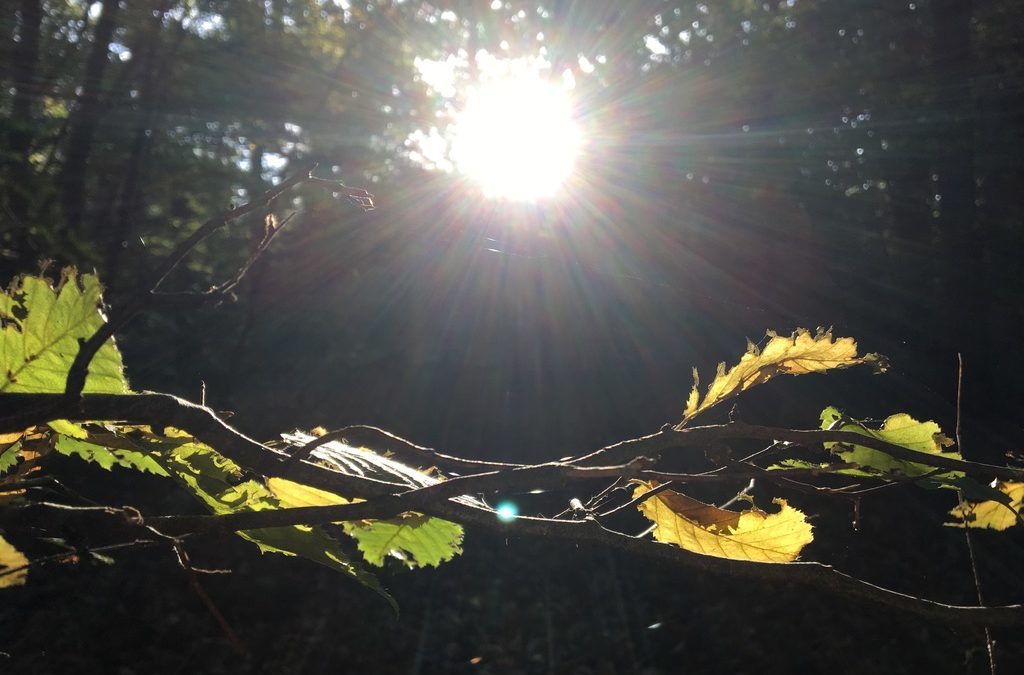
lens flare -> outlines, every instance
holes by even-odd
[[[518,516],[518,506],[514,503],[509,501],[505,501],[498,504],[495,510],[498,519],[504,522],[511,522]]]

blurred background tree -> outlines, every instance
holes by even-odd
[[[839,403],[863,418],[904,410],[954,428],[957,351],[964,354],[963,432],[967,457],[994,462],[1021,443],[1022,371],[1017,330],[1021,324],[1024,67],[1018,36],[1024,5],[1010,0],[625,2],[413,1],[3,0],[0,63],[0,273],[6,279],[47,259],[99,270],[116,305],[161,255],[210,216],[308,165],[376,193],[380,209],[365,215],[314,191],[296,196],[297,220],[228,308],[140,320],[122,337],[133,385],[198,398],[202,381],[210,404],[235,411],[238,426],[264,438],[296,426],[375,423],[454,454],[539,461],[591,449],[677,419],[690,384],[690,366],[711,366],[766,328],[829,325],[892,357],[896,371],[882,382],[852,373],[820,385],[782,383],[743,404],[744,418],[806,427],[825,403]],[[881,613],[838,617],[819,600],[763,592],[743,616],[728,592],[677,580],[665,596],[666,570],[638,572],[604,554],[540,562],[544,586],[473,548],[460,570],[409,583],[404,619],[368,637],[335,608],[311,607],[333,578],[315,576],[306,590],[284,590],[268,577],[263,597],[245,590],[253,575],[223,583],[218,601],[259,653],[260,636],[284,630],[295,661],[253,661],[268,672],[392,671],[674,672],[678,667],[789,672],[795,663],[857,671],[848,658],[953,672],[982,666],[977,637],[928,626],[904,643],[882,635],[900,622]],[[529,204],[489,199],[452,168],[452,122],[490,66],[516,58],[568,89],[584,140],[573,175],[554,198]],[[931,586],[971,591],[961,533],[889,532],[882,516],[845,541],[816,545],[819,557],[915,586],[908,572],[928,563]],[[166,617],[196,615],[186,634],[214,633],[200,607],[139,577],[114,616],[150,616],[158,635],[173,634]],[[62,643],[7,616],[1,650],[22,655],[26,667],[49,673],[99,628],[79,624]],[[173,283],[199,287],[246,253],[247,231],[236,231],[206,242]],[[118,568],[79,607],[47,590],[24,589],[23,611],[81,617],[126,570]],[[88,657],[142,672],[190,668],[148,640],[116,658],[100,647]],[[997,562],[1020,535],[980,552],[990,586],[1020,600],[1020,575]],[[216,643],[195,648],[209,672],[230,668]],[[340,596],[386,623],[386,609],[346,588]],[[756,619],[779,614],[793,625],[755,630]],[[393,639],[402,645],[384,658],[371,647]],[[85,583],[66,572],[54,589]],[[143,608],[156,595],[164,609]]]

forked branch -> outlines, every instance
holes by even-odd
[[[708,447],[725,440],[783,440],[813,447],[823,442],[857,443],[900,457],[946,469],[962,470],[970,475],[1020,478],[1020,470],[926,455],[852,432],[793,430],[734,423],[675,431],[669,430],[615,444],[573,460],[532,465],[491,465],[438,455],[477,472],[418,489],[359,476],[351,476],[258,443],[226,424],[211,410],[165,394],[115,395],[86,395],[72,401],[61,395],[4,395],[5,415],[0,420],[0,432],[19,430],[57,418],[76,420],[115,420],[158,427],[173,426],[186,431],[249,470],[265,476],[281,476],[348,497],[358,496],[368,501],[351,504],[247,512],[218,516],[159,516],[145,518],[146,525],[173,536],[219,531],[232,531],[370,519],[388,519],[410,510],[512,535],[599,545],[709,573],[802,584],[958,625],[1024,625],[1024,605],[989,607],[949,605],[888,590],[842,573],[820,562],[762,563],[704,556],[670,545],[610,531],[592,516],[582,520],[520,517],[507,524],[496,518],[493,510],[459,497],[503,491],[561,487],[573,482],[612,477],[701,482],[744,479],[764,473],[763,468],[741,463],[698,474],[678,474],[655,469],[661,455],[674,449]],[[391,439],[386,448],[405,447],[400,451],[420,459],[422,464],[436,464],[437,454],[376,430],[377,441]],[[362,427],[332,434],[340,439]],[[814,470],[805,470],[800,475],[814,475]]]

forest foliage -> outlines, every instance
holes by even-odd
[[[385,585],[439,627],[436,633],[368,630],[301,656],[326,668],[380,669],[363,654],[388,652],[414,672],[458,669],[485,643],[514,663],[624,671],[688,657],[719,669],[784,668],[808,628],[829,632],[833,650],[798,654],[819,670],[900,663],[932,672],[971,655],[979,641],[939,630],[909,634],[900,615],[857,623],[802,595],[785,607],[793,621],[763,621],[748,638],[720,644],[710,637],[749,629],[722,598],[748,598],[746,588],[704,584],[704,576],[651,573],[646,555],[528,558],[491,510],[505,493],[536,515],[570,507],[550,537],[613,544],[587,525],[646,489],[657,493],[611,515],[609,527],[633,534],[654,524],[640,510],[657,511],[665,523],[640,543],[677,531],[719,553],[734,547],[727,537],[788,513],[785,555],[869,573],[875,583],[959,602],[1018,601],[1021,575],[1004,562],[1019,544],[1021,363],[1018,358],[1024,209],[1024,59],[1018,46],[1024,4],[1008,0],[627,2],[217,0],[0,1],[0,282],[14,281],[0,302],[4,347],[0,397],[59,396],[75,346],[149,287],[153,269],[202,225],[316,165],[316,175],[372,189],[387,208],[364,215],[313,183],[199,242],[166,282],[168,294],[201,292],[250,259],[268,221],[297,214],[222,305],[181,312],[168,305],[119,327],[91,361],[84,396],[129,395],[123,360],[134,392],[165,391],[205,405],[266,445],[270,464],[313,441],[317,427],[361,423],[398,431],[453,456],[538,467],[670,424],[635,448],[693,442],[655,467],[634,463],[611,503],[544,467],[529,475],[555,487],[537,496],[478,482],[467,503],[438,498],[445,513],[280,526],[263,545],[308,557],[369,585]],[[197,626],[189,602],[172,584],[154,585],[145,566],[105,568],[107,587],[90,571],[122,554],[74,528],[13,533],[9,505],[54,498],[51,471],[81,464],[66,483],[115,505],[127,480],[147,496],[176,495],[143,514],[200,511],[232,518],[306,508],[373,508],[380,498],[256,471],[182,429],[113,417],[35,423],[0,435],[0,481],[28,485],[2,497],[4,581],[38,620],[68,626],[59,636],[28,620],[3,625],[29,668],[36,653],[74,655],[126,626]],[[490,60],[508,57],[539,63],[542,75],[570,87],[585,144],[573,180],[553,205],[488,202],[450,169],[450,124]],[[334,440],[310,451],[310,463],[348,478],[368,476],[414,491],[462,479],[468,467],[435,463],[392,437],[365,430],[369,452]],[[309,587],[264,585],[253,595],[217,577],[224,611],[279,662],[315,639],[306,618],[267,628],[251,597],[279,598],[275,611],[319,600],[339,575],[310,566]],[[803,348],[836,352],[855,368],[830,377],[780,378],[805,372],[805,364],[763,356]],[[148,634],[134,634],[133,669],[191,662]],[[131,609],[85,613],[89,620],[65,621],[71,603],[105,602],[113,587]],[[880,362],[861,364],[849,335],[894,363],[882,380],[867,376]],[[34,581],[66,579],[73,567],[87,577],[55,601]],[[610,449],[574,466],[579,475],[629,463]],[[464,547],[467,555],[442,570],[401,576],[410,567],[439,565]],[[487,612],[511,593],[517,606],[506,623]],[[578,611],[594,584],[608,613]],[[698,438],[706,425],[759,438]],[[236,663],[206,653],[210,672],[236,672]],[[969,566],[963,533],[942,524],[977,527]],[[789,327],[836,326],[832,341]],[[474,527],[507,545],[474,548]],[[513,526],[538,537],[544,524],[522,517]],[[715,510],[752,478],[758,487],[724,508]],[[485,572],[457,583],[444,574],[466,568]],[[746,420],[778,423],[783,441]],[[734,478],[692,478],[726,466]],[[784,329],[739,352],[768,326]],[[810,563],[772,565],[797,576]],[[662,471],[691,479],[667,487]],[[508,586],[528,566],[524,588]],[[608,588],[632,601],[611,603]]]

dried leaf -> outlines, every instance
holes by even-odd
[[[1004,495],[1006,499],[998,500],[989,500],[977,502],[965,502],[950,511],[950,515],[957,518],[959,522],[946,523],[947,526],[977,529],[987,528],[1002,531],[1020,523],[1024,504],[1024,483],[1016,482],[997,482],[992,485]]]
[[[706,555],[745,561],[785,563],[795,560],[803,548],[813,540],[812,527],[802,512],[789,506],[785,500],[776,498],[775,503],[781,507],[778,513],[768,514],[756,508],[738,512],[718,508],[670,490],[664,490],[638,505],[638,509],[656,525],[653,533],[656,540],[677,545],[687,550]],[[656,483],[640,483],[634,492],[634,499],[655,488]]]
[[[311,458],[323,463],[333,470],[349,475],[369,478],[406,485],[410,488],[419,488],[439,483],[439,479],[400,462],[393,460],[366,448],[358,448],[337,440],[320,445],[312,451]],[[282,440],[295,447],[301,447],[315,440],[317,436],[296,430],[295,432],[282,434]]]
[[[0,588],[24,585],[27,579],[29,561],[24,554],[19,551],[0,535]]]
[[[799,375],[846,368],[856,365],[869,364],[881,371],[886,368],[885,358],[875,354],[857,356],[857,346],[852,337],[833,338],[831,331],[818,330],[814,335],[802,327],[789,336],[781,336],[771,331],[767,332],[768,341],[762,349],[751,343],[737,365],[727,370],[724,362],[719,364],[716,375],[702,399],[698,391],[699,379],[694,369],[694,384],[688,399],[682,422],[676,428],[681,428],[699,414],[728,399],[780,375]]]
[[[18,432],[4,433],[0,435],[0,447],[8,447],[21,439],[25,432]]]

